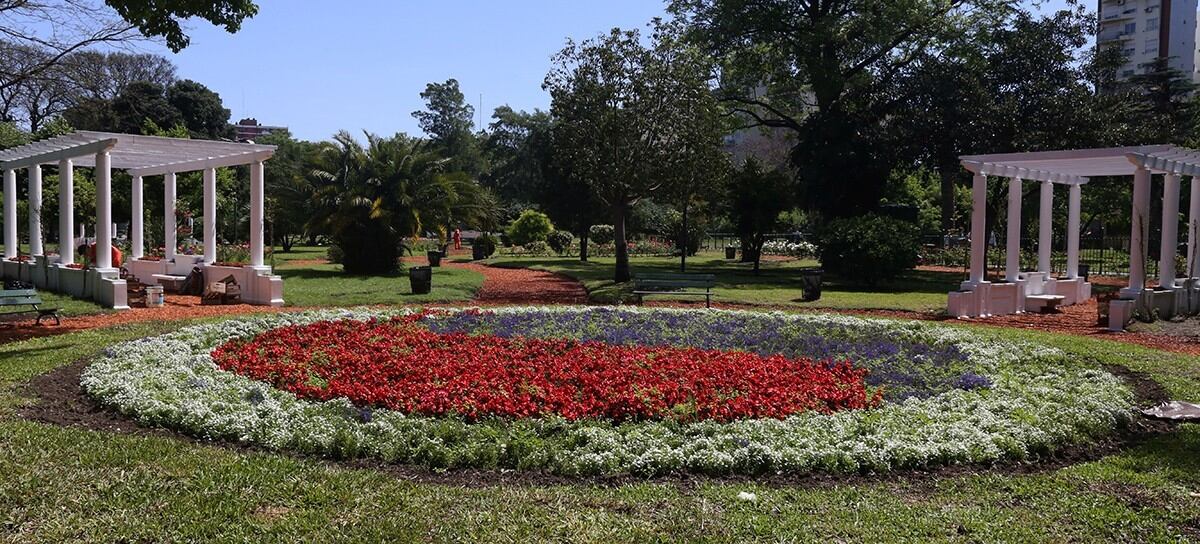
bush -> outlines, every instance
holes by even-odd
[[[523,245],[524,253],[531,256],[547,256],[550,252],[550,247],[545,241],[534,241]]]
[[[344,258],[344,254],[342,250],[338,245],[334,244],[329,246],[327,250],[327,260],[332,263],[338,264],[342,263]]]
[[[533,210],[525,210],[520,215],[507,229],[507,235],[513,245],[523,246],[536,241],[545,241],[547,237],[554,229],[553,225],[548,217],[543,213]]]
[[[592,225],[589,230],[589,240],[599,245],[609,244],[613,243],[615,237],[613,225]]]
[[[574,240],[574,236],[568,231],[557,230],[552,232],[547,236],[546,241],[548,245],[556,254],[561,255],[571,246]]]
[[[821,263],[827,271],[842,278],[859,284],[872,285],[892,279],[900,273],[917,266],[920,240],[919,230],[914,223],[872,214],[830,221],[825,227],[823,239],[820,245]]]
[[[484,257],[489,257],[495,253],[499,242],[495,236],[488,234],[477,236],[472,243],[473,246],[479,246],[483,248]]]

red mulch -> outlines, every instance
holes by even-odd
[[[569,277],[548,272],[526,269],[512,269],[486,266],[474,263],[452,263],[443,263],[448,266],[473,270],[482,274],[485,280],[473,300],[485,304],[583,304],[587,302],[587,292],[580,283]]]

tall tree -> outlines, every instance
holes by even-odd
[[[890,90],[917,58],[994,23],[1013,3],[1005,0],[923,0],[885,3],[874,0],[671,0],[668,9],[689,27],[689,37],[721,62],[722,97],[748,125],[785,128],[797,134],[791,159],[801,178],[799,195],[806,208],[833,216],[859,213],[877,206],[894,160],[886,135],[886,124],[902,101]]]
[[[111,127],[78,127],[87,129],[112,130],[118,132],[140,134],[147,121],[165,129],[173,127],[183,122],[182,114],[166,99],[165,89],[155,84],[146,82],[137,82],[128,86],[111,104],[115,125]]]
[[[217,139],[229,135],[230,129],[229,120],[231,111],[225,108],[219,95],[200,83],[190,80],[182,80],[170,86],[166,91],[167,102],[179,112],[184,124],[194,138],[209,139]]]
[[[573,177],[586,184],[597,198],[608,206],[613,222],[617,261],[614,280],[621,283],[630,279],[627,239],[625,223],[633,204],[680,181],[671,167],[682,162],[678,155],[686,152],[684,143],[697,117],[706,117],[715,109],[707,82],[711,72],[696,52],[657,32],[650,45],[644,45],[639,31],[616,30],[579,44],[569,43],[555,58],[556,67],[547,75],[544,87],[551,93],[555,128],[555,148]]]
[[[420,95],[426,102],[426,109],[412,113],[421,128],[430,138],[431,142],[449,162],[446,166],[448,171],[462,171],[472,175],[478,175],[483,169],[478,141],[473,133],[474,125],[474,108],[467,103],[457,80],[452,78],[443,83],[429,83]]]
[[[729,214],[734,223],[736,232],[741,240],[744,259],[752,262],[755,273],[760,271],[761,254],[766,235],[777,226],[780,214],[792,207],[793,203],[789,195],[794,195],[794,181],[786,173],[775,170],[767,170],[752,156],[733,172],[728,181],[726,200]]]

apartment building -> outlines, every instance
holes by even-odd
[[[1097,35],[1097,46],[1109,46],[1121,48],[1128,60],[1118,73],[1120,78],[1127,78],[1141,72],[1157,58],[1167,58],[1170,66],[1191,75],[1194,81],[1200,81],[1200,69],[1197,65],[1197,0],[1099,0],[1098,9],[1099,25]]]

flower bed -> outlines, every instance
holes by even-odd
[[[173,428],[196,436],[249,443],[268,448],[443,467],[469,467],[542,470],[567,475],[688,472],[730,474],[884,471],[891,469],[1030,458],[1110,434],[1129,417],[1133,394],[1116,377],[1069,359],[1059,351],[1026,344],[989,340],[984,333],[935,325],[832,316],[657,309],[511,308],[487,312],[454,312],[409,318],[436,339],[451,335],[460,341],[512,348],[536,345],[529,337],[545,339],[550,346],[580,346],[596,340],[637,354],[670,347],[703,351],[747,347],[762,358],[848,359],[870,371],[865,380],[881,380],[884,402],[869,409],[795,411],[779,417],[676,418],[662,412],[622,418],[565,415],[555,410],[533,411],[534,418],[480,414],[435,415],[352,402],[346,398],[311,399],[217,367],[212,350],[234,340],[236,347],[269,331],[333,321],[384,321],[407,311],[325,311],[265,316],[188,327],[162,336],[114,345],[85,371],[81,384],[90,395],[146,424]]]
[[[762,417],[780,418],[810,410],[826,413],[877,405],[880,397],[867,394],[863,371],[846,362],[822,362],[733,351],[670,347],[616,346],[596,341],[582,342],[572,339],[515,339],[492,336],[432,332],[408,318],[379,321],[327,321],[272,330],[246,341],[236,340],[220,346],[211,354],[218,367],[267,382],[305,398],[324,400],[345,397],[357,406],[384,407],[410,414],[459,415],[472,420],[488,416],[523,417],[558,415],[570,420],[592,418],[618,421],[671,418],[686,421],[700,419],[727,420]]]

